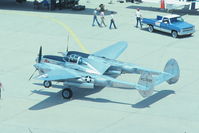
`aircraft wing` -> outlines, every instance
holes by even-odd
[[[61,66],[56,65],[48,63],[39,63],[35,65],[36,68],[44,72],[44,74],[39,75],[34,78],[36,79],[50,81],[62,81],[70,79],[78,78],[81,77],[81,74],[80,74],[75,70],[68,68],[64,68]],[[46,70],[48,71],[45,71]]]
[[[110,46],[103,49],[92,54],[94,56],[89,56],[88,59],[89,64],[91,64],[99,73],[103,74],[111,65],[98,58],[98,57],[102,57],[110,59],[115,59],[126,49],[128,44],[125,42],[121,42],[123,41],[119,42],[118,42]]]
[[[110,66],[111,65],[107,63],[102,60],[98,57],[93,56],[89,56],[87,62],[97,71],[98,71],[99,74],[103,74]]]
[[[120,41],[122,42],[118,42],[110,46],[98,51],[92,54],[96,56],[103,57],[111,59],[115,59],[120,56],[122,52],[126,49],[128,45],[127,42],[126,42]]]

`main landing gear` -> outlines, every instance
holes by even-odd
[[[62,91],[62,97],[65,99],[70,99],[73,95],[73,93],[71,89],[69,88],[64,88]],[[44,81],[43,84],[44,87],[47,88],[51,87],[52,86],[52,82],[50,81]]]
[[[72,90],[70,88],[66,88],[62,90],[62,95],[64,99],[70,99],[73,95]]]

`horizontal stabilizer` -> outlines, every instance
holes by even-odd
[[[173,75],[168,73],[165,73],[165,72],[155,77],[154,78],[154,85],[158,85],[166,81],[167,81],[173,77]]]

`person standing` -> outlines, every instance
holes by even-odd
[[[136,18],[136,26],[138,29],[138,22],[140,24],[140,28],[142,28],[141,20],[142,16],[142,15],[139,8],[138,7],[135,14]]]
[[[113,13],[112,11],[110,17],[111,15],[111,17],[109,29],[112,29],[112,24],[116,30],[117,28],[115,24]]]
[[[99,27],[100,25],[100,24],[97,18],[97,14],[98,12],[96,7],[95,10],[93,12],[93,21],[92,26],[95,26],[95,20],[97,23]]]
[[[3,88],[3,86],[1,82],[0,83],[0,100],[1,98],[1,92]]]
[[[100,12],[101,24],[100,24],[102,27],[102,23],[106,28],[106,25],[104,21],[105,20],[104,13],[103,11]]]
[[[59,10],[62,10],[62,0],[59,0]]]

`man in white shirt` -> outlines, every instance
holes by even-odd
[[[136,26],[137,28],[138,26],[138,22],[140,24],[140,28],[142,28],[141,20],[142,16],[142,15],[139,8],[138,7],[135,14],[136,18],[136,23],[137,21]]]
[[[101,24],[100,24],[102,27],[102,23],[106,28],[106,25],[104,21],[105,20],[104,13],[102,10],[100,13],[101,20]]]

